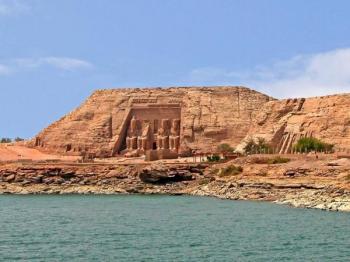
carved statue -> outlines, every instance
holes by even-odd
[[[137,119],[134,115],[130,121],[130,124],[127,131],[126,141],[126,145],[129,156],[130,155],[136,156],[141,154],[145,154],[147,150],[157,147],[157,150],[165,150],[170,149],[174,153],[179,150],[180,138],[180,119],[160,119],[156,121],[150,120],[143,120]]]
[[[131,149],[137,149],[137,137],[132,137],[131,140]]]
[[[128,130],[128,134],[126,140],[127,149],[130,150],[134,150],[138,148],[138,141],[137,137],[138,133],[138,120],[137,120],[134,115],[130,122],[130,125]]]
[[[139,140],[140,144],[139,149],[144,150],[144,151],[149,149],[150,148],[151,136],[151,128],[149,122],[144,122],[144,126],[143,127],[141,137],[140,135]]]
[[[170,135],[169,139],[170,143],[170,148],[171,150],[175,150],[177,151],[179,147],[180,137],[180,120],[178,119],[173,119],[172,122],[172,126],[170,131]]]
[[[169,120],[167,119],[163,119],[162,118],[160,127],[158,130],[158,138],[157,136],[158,148],[161,149],[169,149]]]
[[[149,148],[149,142],[148,138],[142,138],[142,150],[148,150]]]
[[[160,123],[160,128],[158,130],[158,135],[162,136],[166,136],[169,135],[169,120],[167,119],[162,119]]]
[[[128,150],[131,150],[131,146],[132,148],[131,143],[131,138],[130,137],[126,137],[126,146]]]
[[[130,122],[129,133],[128,132],[129,137],[132,137],[137,135],[137,130],[138,122],[135,116],[134,115]]]
[[[137,138],[137,148],[138,150],[142,150],[142,138],[143,137],[139,136]]]

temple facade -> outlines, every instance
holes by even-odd
[[[145,155],[148,160],[162,159],[167,158],[177,158],[180,144],[180,119],[138,119],[134,115],[130,121],[125,140],[126,149],[122,153],[128,157],[133,157]]]
[[[177,158],[179,153],[181,138],[181,101],[177,100],[172,100],[168,97],[156,98],[152,97],[146,98],[135,98],[131,100],[130,109],[127,114],[124,124],[124,129],[121,135],[119,144],[118,155],[123,155],[127,157],[136,157],[145,156],[146,160],[151,160]]]

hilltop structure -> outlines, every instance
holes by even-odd
[[[251,137],[263,137],[281,153],[290,153],[293,144],[301,137],[314,136],[344,148],[350,148],[350,113],[348,109],[350,104],[350,94],[301,99],[278,100],[245,87],[228,87],[204,87],[112,89],[96,91],[78,108],[42,131],[29,144],[46,152],[67,155],[80,155],[103,158],[121,155],[132,157],[146,155],[146,159],[174,158],[180,155],[188,155],[195,151],[207,152],[216,150],[217,146],[222,143],[226,143],[238,149],[242,149],[246,140]]]

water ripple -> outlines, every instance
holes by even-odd
[[[347,261],[350,256],[350,214],[344,213],[323,212],[318,210],[296,209],[265,203],[220,200],[212,198],[161,196],[72,196],[0,196],[0,261]]]

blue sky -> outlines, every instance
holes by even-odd
[[[79,105],[94,89],[141,86],[231,85],[244,85],[278,98],[315,96],[350,91],[350,1],[334,0],[219,0],[100,0],[96,1],[74,0],[0,0],[0,117],[0,137],[32,137],[44,127]]]

